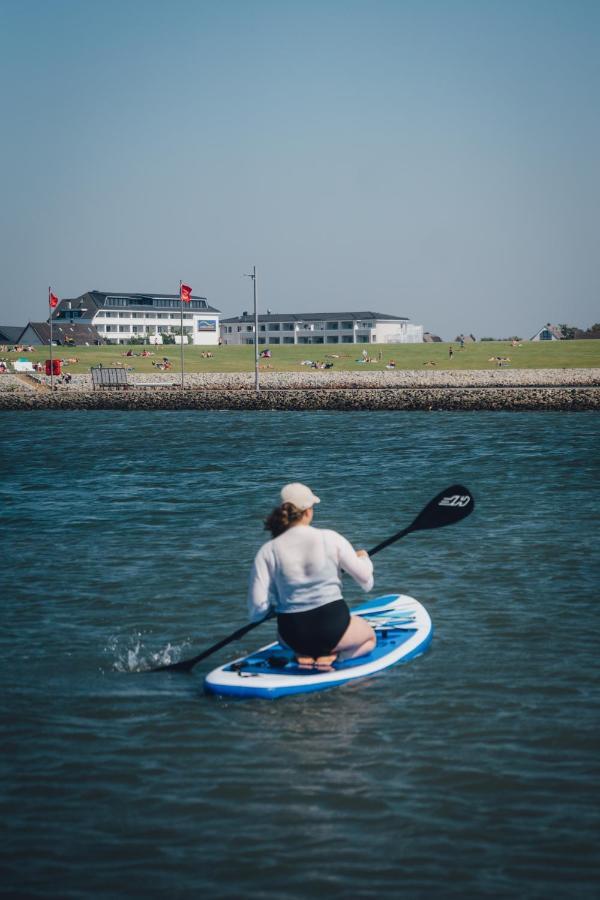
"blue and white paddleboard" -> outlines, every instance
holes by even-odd
[[[272,643],[251,654],[215,669],[205,677],[204,686],[208,693],[227,696],[273,698],[285,695],[320,691],[373,675],[400,662],[406,661],[424,652],[432,638],[433,628],[429,615],[423,606],[411,596],[394,594],[378,598],[354,608],[351,613],[363,616],[374,627],[377,637],[377,645],[370,654],[354,659],[334,663],[331,671],[321,671],[299,667],[292,652],[277,642]]]

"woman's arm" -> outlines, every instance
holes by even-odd
[[[366,551],[355,551],[350,543],[342,535],[336,534],[337,541],[339,564],[342,569],[346,572],[367,592],[371,590],[374,584],[373,569],[373,564]]]
[[[256,556],[250,574],[247,600],[249,617],[251,622],[259,621],[264,618],[270,609],[271,577],[263,546]]]

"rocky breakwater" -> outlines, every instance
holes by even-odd
[[[13,383],[0,390],[0,410],[33,410],[37,409],[92,410],[102,409],[125,410],[229,409],[234,410],[559,410],[600,410],[600,369],[563,369],[559,370],[504,370],[471,372],[421,371],[261,373],[261,390],[257,393],[254,388],[254,374],[186,374],[184,390],[165,375],[142,376],[131,373],[128,390],[101,389],[93,391],[88,375],[75,375],[69,385],[60,385],[52,392],[41,382],[41,391]]]

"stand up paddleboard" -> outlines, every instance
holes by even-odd
[[[276,641],[249,655],[215,669],[205,677],[204,685],[206,692],[223,696],[273,698],[286,695],[320,691],[373,675],[400,662],[404,662],[424,652],[431,640],[433,632],[431,620],[425,608],[411,596],[394,594],[378,598],[354,608],[351,613],[363,616],[374,628],[377,638],[377,645],[370,654],[354,659],[334,663],[331,671],[300,668],[293,653]]]

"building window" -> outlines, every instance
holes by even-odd
[[[283,343],[286,344],[294,344],[294,338],[292,337],[284,337],[283,339]]]
[[[275,344],[280,344],[280,338],[278,337],[273,337],[270,339],[270,343]]]
[[[129,306],[136,307],[153,307],[161,309],[178,309],[181,305],[180,299],[142,296],[138,297],[131,297],[107,296],[105,303],[108,308]],[[194,309],[201,310],[206,310],[208,305],[205,299],[192,299],[189,306]]]
[[[339,338],[336,334],[332,336],[328,336],[326,340],[327,344],[328,343],[334,344],[339,342]]]
[[[341,342],[344,343],[353,343],[353,339],[352,336],[345,336],[345,335],[341,337]]]
[[[353,327],[353,322],[351,321],[342,321],[341,324],[341,328],[345,330],[352,329]]]
[[[280,329],[280,323],[271,323],[269,326],[269,331],[279,331]]]
[[[290,331],[294,330],[294,324],[292,323],[287,323],[283,322],[281,326],[282,330],[286,331]]]
[[[328,330],[338,330],[339,326],[339,322],[335,321],[336,322],[332,321],[331,322],[327,322],[327,326],[326,326]]]

